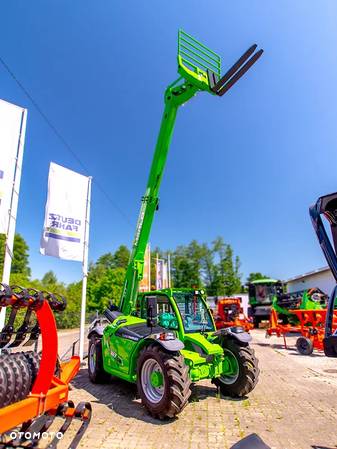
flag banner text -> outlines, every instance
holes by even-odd
[[[88,194],[89,178],[51,162],[49,171],[48,186],[48,195],[46,204],[44,225],[40,248],[41,254],[57,257],[63,259],[77,261],[83,261],[84,241],[86,222],[86,215]]]

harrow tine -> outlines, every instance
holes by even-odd
[[[35,342],[38,340],[40,333],[40,327],[38,323],[38,321],[30,330],[30,336],[28,340],[22,345],[25,346],[30,346]],[[29,332],[28,330],[27,334]]]
[[[7,346],[11,339],[14,332],[14,323],[18,310],[17,308],[12,308],[7,324],[5,325],[1,331],[0,336],[0,348],[3,348]]]
[[[64,418],[65,420],[62,425],[59,429],[57,433],[61,433],[63,434],[66,432],[70,425],[74,417],[75,410],[75,406],[73,402],[74,401],[69,400],[67,403],[64,403],[59,406],[57,412],[56,411],[56,416],[60,416]],[[56,435],[55,436],[51,442],[47,447],[46,449],[55,449],[59,441],[59,440]],[[69,410],[71,410],[70,414]]]
[[[16,332],[16,336],[13,342],[8,345],[8,348],[11,348],[19,346],[25,339],[27,335],[27,332],[29,328],[29,324],[32,313],[32,309],[28,308],[25,315],[24,320],[22,324]]]
[[[74,415],[75,418],[79,419],[83,422],[82,423],[75,436],[69,446],[68,449],[76,449],[80,441],[90,422],[92,414],[92,408],[90,403],[88,402],[80,402],[76,407]]]
[[[33,435],[35,434],[40,435],[42,433],[47,431],[55,419],[55,415],[50,415],[44,414],[35,420],[26,422],[22,424],[21,428],[17,433],[22,437],[14,438],[10,439],[4,443],[0,444],[0,449],[11,448],[18,448],[22,447],[27,448],[32,448],[37,447],[39,441],[38,437],[30,439],[26,439],[25,436],[26,434]]]
[[[30,296],[27,289],[21,287],[16,285],[14,285],[5,289],[4,293],[1,297],[1,305],[8,306],[12,307],[8,321],[1,331],[0,336],[0,348],[10,347],[10,341],[14,332],[14,324],[18,310],[21,308],[30,306]],[[10,291],[11,295],[7,295]]]
[[[7,347],[11,347],[10,348],[19,346],[25,339],[29,330],[29,326],[30,321],[33,310],[35,310],[42,304],[43,300],[43,293],[33,288],[27,289],[27,293],[30,297],[30,303],[27,310],[22,324],[16,332],[16,336],[14,341]],[[37,331],[33,333],[34,325],[30,330],[30,331],[34,336],[30,344],[38,338],[38,333],[36,336]]]

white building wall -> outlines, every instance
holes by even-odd
[[[320,272],[309,274],[311,275],[304,275],[303,277],[292,280],[287,281],[287,289],[288,293],[290,293],[316,287],[321,289],[325,293],[329,296],[337,282],[334,279],[330,270],[325,270]]]

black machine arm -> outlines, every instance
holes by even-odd
[[[337,193],[327,195],[323,196],[318,199],[315,205],[311,206],[309,210],[313,226],[317,235],[318,239],[320,245],[333,275],[337,283]],[[326,355],[332,357],[337,357],[337,335],[333,333],[333,321],[335,302],[337,294],[337,284],[336,286],[330,296],[327,309],[324,344],[324,350]],[[323,223],[321,215],[324,215],[330,225],[333,244],[330,240]]]

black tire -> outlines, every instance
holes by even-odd
[[[296,341],[296,347],[298,352],[303,355],[308,355],[312,354],[314,348],[313,346],[313,342],[308,338],[301,336]]]
[[[20,371],[22,380],[22,386],[20,394],[18,400],[21,400],[27,397],[31,389],[31,383],[32,375],[30,367],[27,360],[23,354],[24,353],[16,353],[11,356],[15,359],[15,360],[19,366]]]
[[[157,419],[173,418],[182,411],[187,404],[191,393],[191,381],[189,375],[189,370],[184,362],[184,358],[177,352],[167,352],[160,346],[156,344],[151,344],[140,351],[137,363],[137,386],[139,395],[143,404],[152,416]],[[159,400],[151,400],[149,391],[146,382],[146,367],[151,363],[160,367],[163,385],[156,390],[162,390],[158,395]],[[155,387],[150,386],[151,390]]]
[[[1,364],[2,368],[4,371],[7,383],[7,389],[5,393],[5,397],[3,399],[3,406],[7,406],[13,402],[13,398],[15,391],[15,374],[11,364],[10,363],[8,359],[8,355],[2,355],[0,361],[1,359]]]
[[[92,336],[90,339],[88,351],[88,373],[90,381],[97,384],[102,383],[108,383],[110,379],[110,375],[104,371],[103,363],[102,348],[102,344],[101,339],[96,337],[97,336]]]
[[[23,386],[23,381],[20,366],[12,355],[8,354],[1,358],[2,363],[2,367],[4,368],[7,379],[7,383],[8,389],[7,395],[5,399],[5,405],[8,405],[17,402],[20,398],[22,394]]]
[[[224,376],[213,379],[213,383],[220,388],[221,393],[225,396],[236,398],[242,398],[251,392],[255,387],[258,381],[259,374],[258,361],[252,348],[248,345],[241,345],[233,339],[225,341],[224,354],[226,354],[234,360],[237,365],[238,371],[236,375],[230,376]]]
[[[0,357],[0,408],[4,407],[7,395],[8,388],[7,383],[7,378],[4,367],[3,368],[2,357]]]
[[[23,352],[22,354],[26,359],[31,372],[31,381],[30,390],[32,389],[38,373],[40,365],[40,358],[38,354],[36,352],[32,351],[26,351],[28,352]]]

